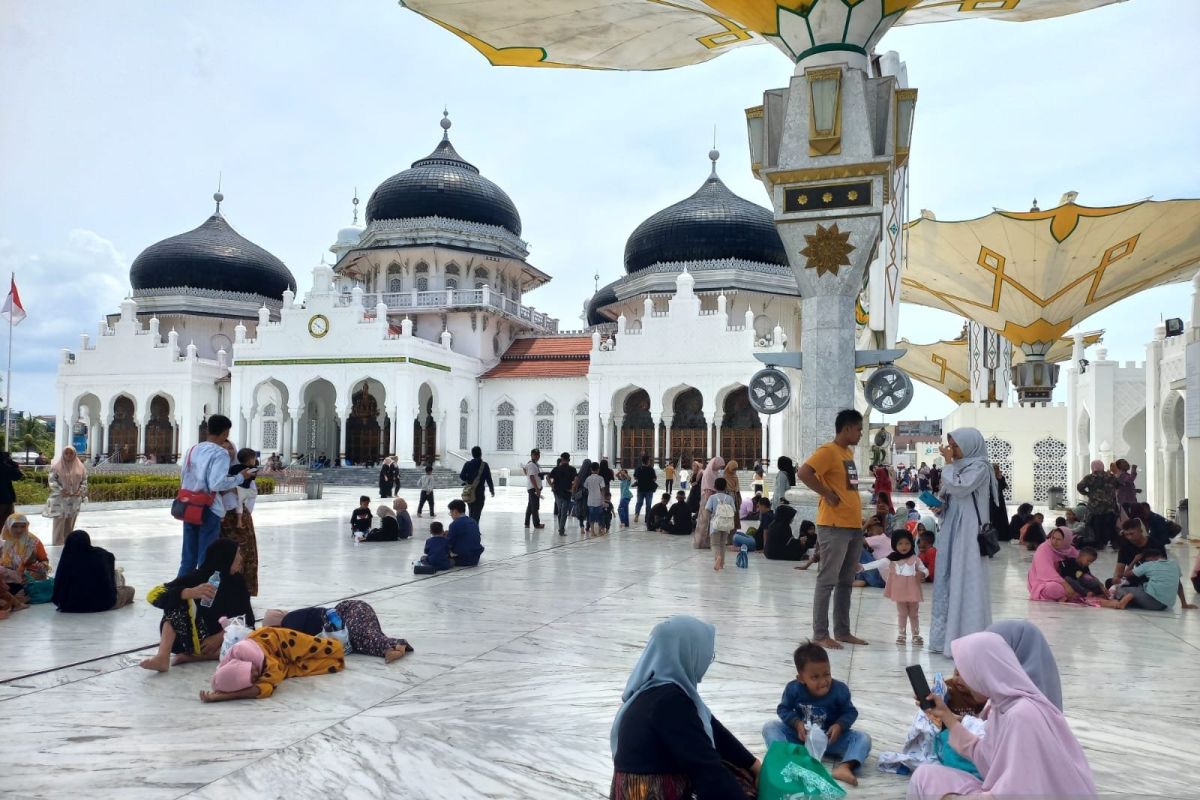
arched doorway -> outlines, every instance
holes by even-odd
[[[723,404],[724,413],[721,425],[721,441],[720,454],[726,461],[737,460],[741,469],[749,469],[761,458],[762,446],[762,429],[759,415],[750,404],[747,387],[742,386],[727,394]]]
[[[347,425],[347,458],[354,464],[372,464],[379,460],[382,443],[390,440],[390,421],[384,419],[383,425],[380,424],[380,401],[372,392],[368,381],[364,381],[352,396],[352,406]]]
[[[310,382],[302,389],[303,407],[298,442],[293,445],[294,449],[308,458],[310,463],[324,455],[326,460],[333,463],[336,459],[338,451],[338,432],[336,418],[336,390],[331,382],[321,377]]]
[[[670,456],[672,462],[681,463],[686,469],[694,459],[706,464],[707,458],[707,424],[703,411],[703,398],[699,390],[691,387],[677,394],[673,402],[673,417],[670,432]]]
[[[640,464],[641,455],[653,455],[655,430],[650,413],[650,399],[648,393],[641,388],[630,394],[625,400],[623,406],[623,418],[619,453],[620,464],[628,468]]]
[[[428,384],[422,384],[418,393],[418,415],[413,422],[413,461],[418,465],[433,464],[437,455],[437,425],[433,414],[434,400],[432,391]]]
[[[150,418],[146,426],[146,455],[156,463],[175,463],[177,457],[175,449],[175,428],[171,421],[170,404],[166,397],[160,394],[151,398],[149,406]]]
[[[109,445],[108,450],[111,460],[120,463],[131,463],[136,460],[138,443],[138,428],[135,416],[135,407],[132,398],[122,394],[113,403],[113,420],[109,428]]]

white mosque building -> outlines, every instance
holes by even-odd
[[[330,248],[337,261],[312,268],[312,290],[300,298],[294,276],[280,260],[235,232],[218,208],[200,227],[146,247],[130,267],[131,296],[74,350],[63,350],[57,381],[58,448],[72,442],[91,459],[172,462],[199,438],[205,417],[219,411],[234,420],[234,442],[290,461],[324,455],[361,465],[395,453],[405,467],[429,462],[457,470],[477,444],[494,466],[517,466],[532,448],[632,463],[644,453],[665,464],[719,453],[742,463],[795,450],[795,424],[788,411],[767,418],[750,408],[745,382],[761,365],[754,353],[779,349],[798,336],[797,289],[769,210],[734,195],[717,176],[714,150],[712,172],[693,195],[647,218],[626,241],[625,275],[584,302],[586,329],[571,331],[527,303],[526,295],[552,278],[530,262],[519,213],[509,196],[457,152],[449,140],[450,119],[442,118],[443,137],[431,153],[379,185],[366,204],[365,225],[343,228]]]

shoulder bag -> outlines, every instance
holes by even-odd
[[[205,510],[211,507],[215,499],[215,493],[209,492],[199,492],[185,489],[181,486],[171,506],[171,515],[176,519],[189,524],[198,525],[202,523]],[[190,468],[190,458],[194,447],[189,449],[185,461],[185,465],[181,475],[181,481]]]
[[[463,488],[461,496],[462,501],[469,504],[476,502],[476,495],[485,467],[485,462],[481,461],[476,475],[472,481]]]
[[[977,504],[972,494],[970,501],[975,512],[979,526],[977,536],[977,540],[981,557],[993,558],[1001,549],[996,531],[991,522],[983,523],[980,517]],[[988,490],[990,499],[990,486]]]

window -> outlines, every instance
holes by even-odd
[[[498,451],[514,451],[514,445],[515,409],[512,403],[505,401],[498,406],[496,411],[497,421],[497,432],[496,437]]]
[[[452,263],[446,266],[445,271],[446,275],[452,275],[456,276],[460,275],[460,271],[459,267],[455,264]]]
[[[463,399],[460,404],[459,437],[459,450],[466,450],[468,446],[468,425],[469,409],[467,401]]]
[[[482,279],[486,281],[489,277],[488,272],[485,268],[481,267],[475,269],[474,274],[476,278]]]
[[[277,450],[279,446],[278,440],[279,424],[277,420],[273,419],[267,419],[263,421],[262,438],[262,449],[273,451]]]
[[[309,421],[308,442],[308,449],[311,451],[315,451],[318,446],[318,420],[314,418]]]
[[[577,405],[575,412],[575,450],[578,452],[586,452],[588,448],[589,438],[589,402],[586,400]]]
[[[447,278],[445,282],[446,288],[449,290],[457,290],[458,286],[458,281],[454,278]]]
[[[390,292],[397,293],[402,291],[402,283],[401,278],[395,277],[389,279],[388,290]]]
[[[425,262],[421,262],[416,265],[415,272],[419,274],[426,274],[430,271],[428,266]]]
[[[262,413],[265,418],[276,417],[278,414],[276,405],[273,403],[269,403],[264,406]]]
[[[423,292],[428,290],[428,278],[423,275],[416,278],[416,286],[417,290]]]
[[[498,356],[500,351],[500,346],[499,335],[498,333],[493,336],[493,341],[492,343],[494,355]]]
[[[535,408],[535,447],[546,452],[554,450],[553,432],[554,422],[554,405],[548,401],[543,401]]]
[[[542,401],[537,407],[535,412],[537,416],[552,416],[554,413],[554,406],[548,401]]]

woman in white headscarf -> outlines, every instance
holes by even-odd
[[[61,547],[65,542],[66,538],[75,528],[76,519],[87,494],[87,470],[74,447],[66,446],[58,459],[51,464],[48,476],[49,495],[42,515],[53,520],[52,545]]]
[[[948,444],[939,449],[946,463],[942,475],[940,496],[947,505],[936,539],[938,559],[935,581],[929,649],[934,652],[945,652],[950,642],[961,637],[986,630],[992,621],[988,573],[977,539],[983,520],[989,520],[989,503],[1000,495],[994,474],[987,457],[984,436],[975,428],[960,428],[949,433]]]

